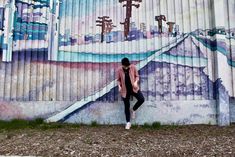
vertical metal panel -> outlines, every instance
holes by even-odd
[[[227,34],[226,34],[228,45],[228,51],[230,60],[230,64],[234,67],[235,63],[234,61],[235,55],[235,48],[234,44],[235,34],[235,28],[234,30],[235,25],[235,21],[233,20],[234,18],[234,9],[235,3],[234,1],[226,0],[227,6],[226,4],[227,8],[227,19],[226,17],[228,24],[226,30],[227,30]],[[231,78],[232,82],[233,91],[232,95],[235,96],[235,73],[234,68],[231,68],[232,70],[232,80]]]

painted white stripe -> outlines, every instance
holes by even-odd
[[[194,57],[186,57],[188,58],[181,57],[177,57],[177,55],[174,59],[170,59],[169,61],[167,54],[166,56],[158,57],[155,58],[154,61],[159,62],[163,62],[176,64],[181,65],[188,66],[192,66],[192,63],[194,63],[193,67],[198,68],[202,67],[206,67],[207,65],[208,60],[204,58]]]
[[[202,47],[204,48],[204,52],[213,53],[211,54],[216,53],[219,59],[220,65],[223,65],[223,69],[224,70],[220,69],[220,73],[219,77],[220,76],[222,81],[223,81],[222,83],[225,87],[227,91],[228,89],[229,95],[232,95],[233,91],[231,84],[232,81],[231,78],[226,77],[231,73],[231,69],[235,69],[235,67],[230,66],[228,63],[228,59],[225,55],[218,51],[213,51],[211,50],[207,47],[202,44],[200,46],[201,49]],[[214,83],[218,78],[217,79],[214,75],[214,73],[209,73],[208,75],[211,81],[212,80]],[[216,56],[212,55],[214,57],[212,58],[208,58],[208,62],[209,66],[211,66],[215,63],[210,63],[212,62],[216,59],[213,58]],[[193,40],[199,41],[198,40],[198,39],[192,36]]]

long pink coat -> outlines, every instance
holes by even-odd
[[[122,86],[121,87],[121,91],[120,92],[122,97],[125,98],[127,93],[126,87],[125,84],[125,74],[123,69],[122,66],[120,66],[117,71],[117,77],[118,85]],[[133,92],[137,93],[140,89],[138,84],[137,87],[134,87],[133,85],[136,80],[138,83],[139,79],[139,75],[135,65],[131,64],[130,67],[129,73],[131,82],[133,88]]]

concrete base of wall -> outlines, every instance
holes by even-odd
[[[230,99],[230,119],[231,123],[235,123],[235,99]]]
[[[139,108],[137,112],[137,116],[133,123],[142,124],[147,123],[160,122],[163,124],[175,124],[179,125],[194,124],[217,124],[216,115],[216,100],[194,100],[192,101],[147,101]],[[82,123],[89,124],[93,121],[102,124],[125,124],[124,106],[122,101],[118,102],[101,102],[97,101],[97,102],[90,103],[80,108],[69,114],[65,114],[65,117],[60,122],[77,123]],[[54,102],[34,101],[32,102],[0,102],[0,119],[9,120],[14,118],[29,119],[39,118],[40,117],[46,119],[59,113],[63,113],[74,102]],[[133,101],[131,105],[132,106],[135,101]]]
[[[0,101],[0,118],[1,120],[20,119],[25,119],[29,120],[37,118],[43,118],[45,119],[57,113],[62,111],[66,108],[71,105],[71,102],[67,101]]]
[[[198,101],[147,101],[139,108],[137,112],[137,116],[133,123],[142,124],[147,123],[160,122],[163,124],[175,124],[179,125],[194,124],[216,124],[216,101],[209,101],[202,100]],[[89,105],[85,108],[67,117],[65,121],[71,123],[84,123],[88,124],[93,121],[103,124],[121,124],[125,123],[124,106],[122,102],[110,103],[96,102],[96,103]]]

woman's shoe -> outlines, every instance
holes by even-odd
[[[131,123],[129,122],[127,122],[125,128],[125,129],[129,130],[131,127]]]

